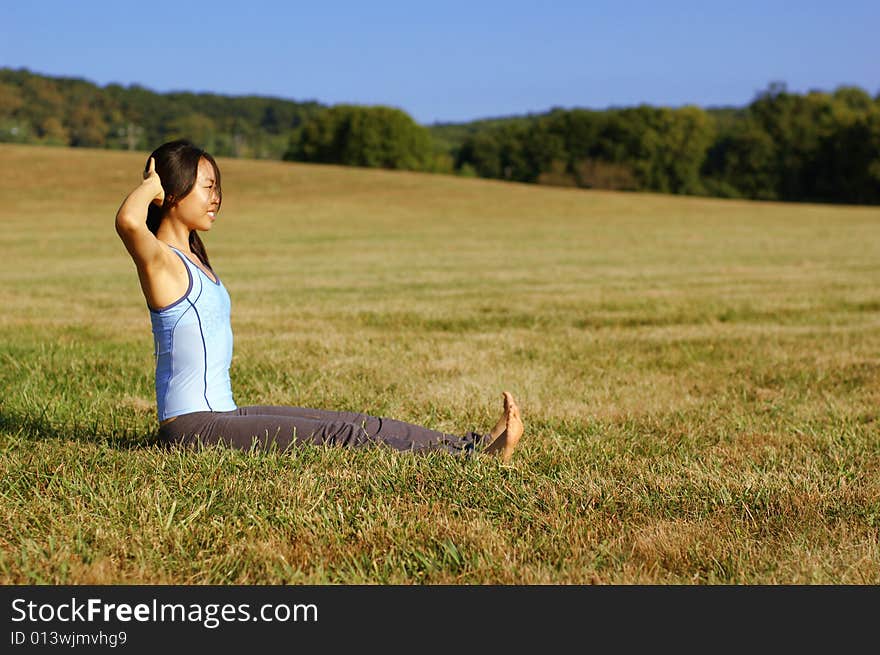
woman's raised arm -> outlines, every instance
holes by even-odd
[[[154,202],[161,204],[164,200],[164,191],[159,177],[155,170],[155,160],[151,157],[142,183],[129,193],[117,211],[115,223],[116,230],[136,264],[139,271],[146,272],[156,265],[164,261],[165,254],[160,242],[148,228],[146,222],[149,205]]]

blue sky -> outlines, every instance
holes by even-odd
[[[855,84],[874,95],[880,92],[880,1],[797,2],[753,1],[580,2],[465,1],[288,2],[261,0],[198,2],[155,0],[142,2],[52,1],[6,3],[0,12],[0,67],[23,68],[48,75],[84,78],[100,85],[136,83],[159,92],[175,90],[206,91],[230,95],[252,94],[326,103],[382,104],[401,108],[422,124],[541,112],[554,107],[604,108],[645,103],[656,105],[745,105],[772,81],[784,81],[795,93]]]

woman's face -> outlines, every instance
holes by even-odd
[[[215,218],[219,203],[219,196],[216,190],[216,184],[214,170],[210,162],[202,157],[199,161],[196,181],[190,192],[173,207],[169,214],[182,222],[189,228],[204,231],[210,230]]]

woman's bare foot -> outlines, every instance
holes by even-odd
[[[484,452],[488,454],[499,455],[505,464],[509,461],[524,432],[524,425],[521,418],[520,409],[510,393],[504,392],[505,407],[504,428],[501,433],[490,442]]]
[[[490,433],[491,438],[490,443],[500,436],[506,428],[508,417],[510,410],[510,404],[513,399],[511,394],[505,391],[503,394],[503,404],[504,406],[502,415]]]

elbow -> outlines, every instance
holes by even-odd
[[[118,217],[115,223],[115,228],[117,235],[123,238],[130,232],[130,228],[124,221],[120,221]]]
[[[116,214],[115,225],[117,233],[121,234],[130,232],[134,230],[138,227],[138,220],[126,214],[120,212]]]

